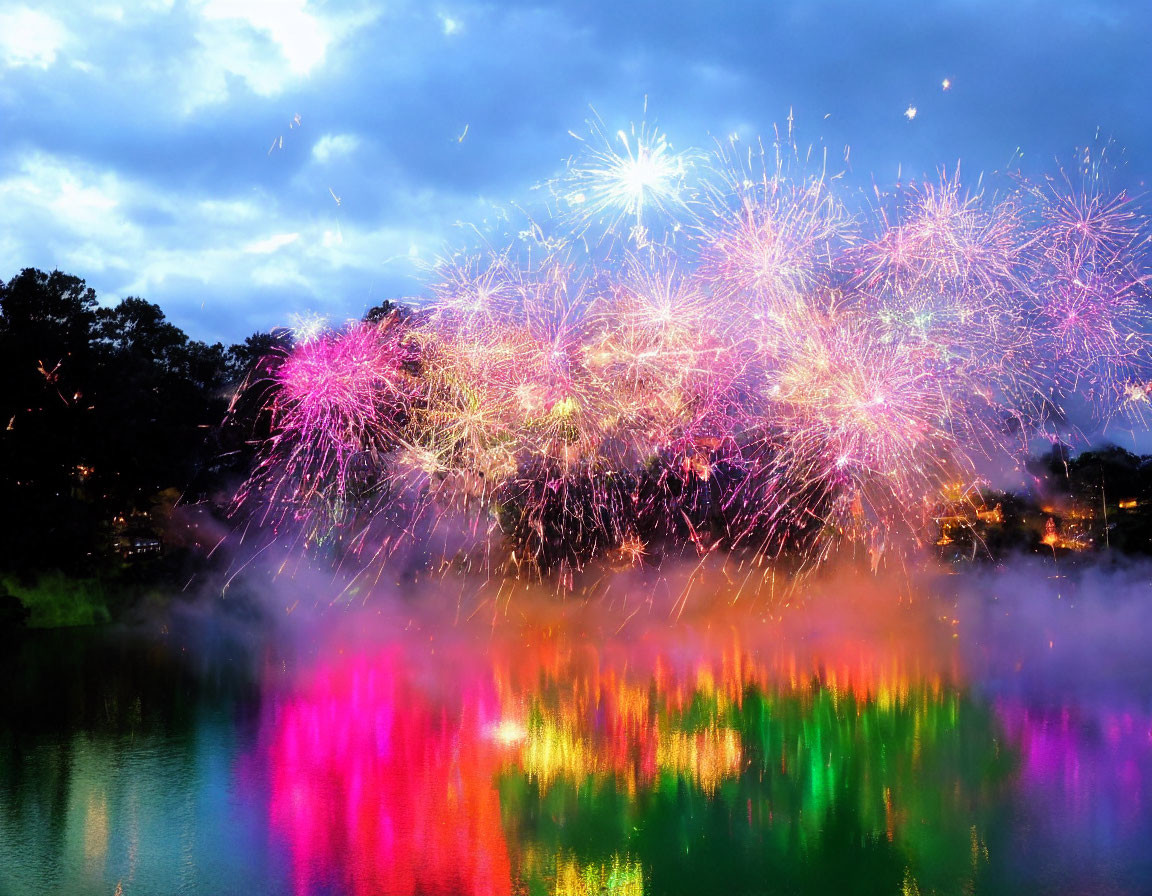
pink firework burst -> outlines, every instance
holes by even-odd
[[[401,445],[416,389],[413,367],[415,355],[395,314],[377,323],[357,322],[293,346],[273,374],[275,385],[271,404],[272,428],[258,472],[259,489],[274,505],[284,502],[309,514],[319,505],[343,504],[358,487],[376,487],[382,460]]]

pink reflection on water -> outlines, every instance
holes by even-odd
[[[435,703],[411,679],[404,649],[394,646],[375,652],[336,657],[318,666],[292,693],[276,696],[263,721],[261,740],[269,771],[271,827],[290,849],[294,890],[299,894],[331,890],[353,894],[475,893],[499,894],[511,891],[511,874],[494,779],[499,747],[488,734],[496,716],[495,696],[483,680],[462,674],[463,690],[453,708]]]

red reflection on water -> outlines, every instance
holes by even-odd
[[[270,816],[272,828],[290,847],[295,892],[301,894],[330,889],[349,894],[413,894],[418,893],[503,894],[511,891],[511,873],[494,780],[498,747],[488,735],[495,712],[495,697],[481,679],[464,679],[463,692],[453,696],[454,710],[430,702],[426,693],[411,681],[403,649],[391,647],[376,653],[337,658],[321,665],[294,692],[276,699],[265,719],[262,739],[270,777]]]

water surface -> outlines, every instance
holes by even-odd
[[[271,637],[212,623],[175,623],[163,631],[86,630],[30,633],[4,650],[0,737],[0,889],[2,893],[482,894],[919,893],[1139,893],[1152,891],[1152,664],[1142,650],[1142,611],[1113,612],[1106,596],[1077,606],[1054,590],[1015,606],[989,595],[960,606],[941,598],[846,594],[754,611],[628,614],[611,607],[493,605],[464,620],[406,608],[331,614]]]

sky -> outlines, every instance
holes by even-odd
[[[966,181],[1015,165],[1030,173],[1054,172],[1081,147],[1110,139],[1120,182],[1137,191],[1152,171],[1152,4],[1145,0],[724,0],[568,0],[564,2],[307,2],[303,0],[142,0],[137,3],[0,0],[0,279],[27,267],[56,268],[84,278],[106,304],[132,294],[154,302],[194,338],[230,342],[309,313],[345,320],[388,298],[420,297],[431,261],[466,243],[468,226],[488,220],[560,174],[597,115],[610,133],[646,117],[679,149],[765,134],[793,119],[798,144],[825,149],[849,180],[886,185],[958,165]]]

